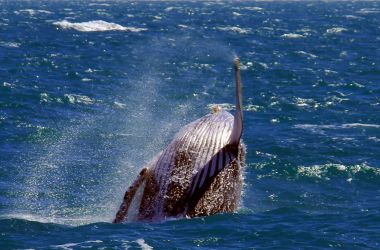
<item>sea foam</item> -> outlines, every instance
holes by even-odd
[[[92,21],[75,23],[74,22],[70,22],[66,20],[62,20],[64,21],[59,21],[52,23],[64,29],[74,29],[83,32],[107,31],[117,30],[120,31],[139,32],[147,30],[148,29],[144,28],[127,27],[114,23],[112,23],[100,20],[96,20]]]

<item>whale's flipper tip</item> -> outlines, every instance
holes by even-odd
[[[236,70],[240,70],[240,58],[239,57],[235,57],[234,60],[235,71]]]
[[[235,144],[235,145],[239,144],[243,129],[243,123],[242,102],[242,92],[241,87],[240,66],[240,60],[237,56],[234,61],[235,78],[236,86],[236,110],[234,118],[234,123],[230,139],[230,144]]]

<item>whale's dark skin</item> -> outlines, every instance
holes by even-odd
[[[170,144],[149,163],[140,173],[134,182],[125,193],[124,199],[113,222],[144,220],[158,220],[168,217],[186,217],[206,216],[221,212],[232,212],[236,210],[241,196],[243,180],[242,173],[245,163],[245,147],[241,140],[243,130],[242,117],[242,101],[240,77],[239,59],[235,59],[236,92],[236,112],[234,116],[218,107],[214,108],[213,112],[183,127],[176,135]]]

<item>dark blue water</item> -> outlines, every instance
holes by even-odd
[[[380,2],[171,2],[85,1],[3,1],[0,10],[0,249],[113,249],[320,249],[380,249]],[[248,148],[244,192],[240,209],[234,214],[221,214],[204,218],[172,220],[155,223],[111,224],[124,192],[144,165],[168,143],[181,126],[208,113],[211,105],[217,103],[233,112],[234,94],[232,60],[237,54],[242,60],[244,91],[244,140]]]

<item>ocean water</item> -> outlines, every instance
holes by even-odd
[[[0,0],[0,249],[304,249],[380,249],[380,2],[359,2],[211,1],[179,2],[141,1],[10,1]],[[234,85],[232,61],[235,56],[241,57],[244,100],[244,140],[248,148],[244,190],[238,212],[191,219],[172,219],[151,223],[111,224],[125,191],[142,167],[165,146],[182,126],[208,113],[212,104],[219,104],[234,113]]]

